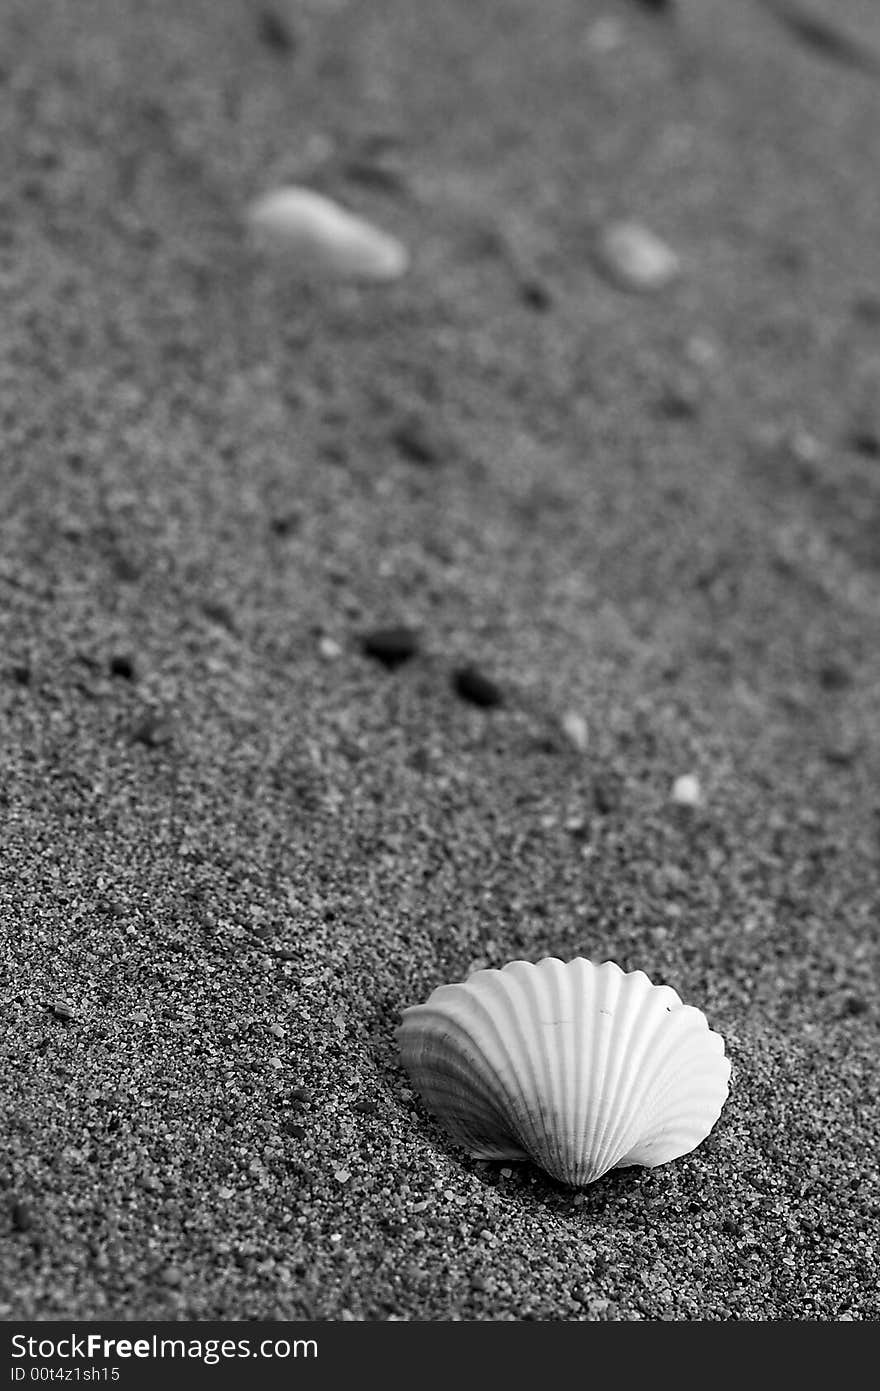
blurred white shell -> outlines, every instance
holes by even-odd
[[[410,261],[407,250],[398,240],[313,190],[290,185],[268,193],[250,205],[247,219],[253,241],[258,248],[286,258],[306,271],[316,271],[326,276],[379,281],[393,280],[404,274]]]
[[[437,987],[426,1003],[405,1009],[398,1036],[402,1059],[416,1089],[458,1143],[479,1159],[532,1160],[559,1181],[578,1188],[592,1182],[612,1168],[641,1164],[652,1168],[692,1151],[709,1133],[727,1099],[730,1070],[721,1035],[711,1030],[702,1011],[684,1004],[672,987],[654,986],[642,971],[625,973],[614,963],[546,958],[536,964],[517,960],[500,969],[479,970],[462,983]]]

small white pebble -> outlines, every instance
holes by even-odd
[[[329,1238],[331,1242],[337,1243],[342,1240],[342,1233],[335,1232],[331,1233]]]
[[[351,1173],[342,1167],[334,1172],[334,1179],[338,1182],[343,1184],[348,1182],[351,1177]]]
[[[623,221],[607,225],[602,234],[599,247],[602,264],[607,273],[623,288],[641,292],[654,292],[664,288],[679,276],[681,268],[679,258],[671,248],[647,228],[636,222]]]
[[[720,355],[718,346],[710,339],[699,334],[690,337],[685,346],[685,352],[688,359],[694,367],[708,369],[717,365]]]
[[[287,186],[270,192],[255,201],[248,210],[247,219],[252,238],[259,249],[285,259],[295,268],[337,278],[388,282],[402,276],[408,268],[409,256],[404,246],[395,238],[307,187]]]
[[[599,54],[608,54],[621,47],[624,41],[625,33],[623,26],[616,17],[609,15],[604,15],[598,17],[589,27],[584,37],[584,45],[587,50]]]
[[[796,427],[790,433],[788,442],[792,454],[798,461],[809,464],[817,462],[822,456],[822,447],[820,441],[808,431],[800,427]]]
[[[589,740],[589,732],[586,720],[578,711],[570,710],[564,713],[561,722],[562,729],[570,744],[579,752],[586,752]]]
[[[699,780],[694,774],[684,774],[675,779],[672,789],[672,799],[677,805],[693,807],[700,805],[702,798],[702,792]]]
[[[319,640],[318,646],[320,655],[324,660],[331,661],[338,659],[342,654],[343,649],[337,641],[328,635],[323,635]]]
[[[502,1167],[499,1174],[503,1177],[508,1178],[512,1177],[513,1173],[513,1170],[507,1167]]]

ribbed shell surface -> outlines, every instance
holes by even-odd
[[[532,1160],[559,1181],[577,1187],[592,1183],[611,1168],[638,1164],[654,1167],[691,1151],[708,1135],[727,1097],[730,1069],[721,1036],[711,1030],[701,1010],[684,1005],[672,987],[653,985],[642,971],[625,973],[615,963],[547,958],[536,964],[516,960],[500,970],[477,970],[466,982],[438,987],[424,1004],[405,1009],[398,1036],[402,1059],[416,1089],[455,1139],[476,1158]]]

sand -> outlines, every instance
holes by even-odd
[[[275,27],[245,0],[7,0],[0,21],[2,384],[0,476],[0,1316],[4,1319],[875,1320],[878,1309],[878,889],[880,885],[880,273],[879,84],[802,47],[757,5],[683,2],[672,16],[615,0],[275,3]],[[476,1162],[446,1140],[399,1068],[394,1033],[402,1008],[478,966],[549,955],[611,959],[672,985],[724,1035],[733,1070],[729,1101],[707,1142],[667,1166],[619,1171],[575,1195],[527,1165]],[[291,180],[317,189],[403,241],[412,266],[396,283],[356,285],[305,277],[253,249],[244,222],[250,200]],[[654,294],[622,289],[594,255],[603,227],[636,220],[675,251],[681,275]],[[389,665],[364,649],[365,633],[402,624],[417,634],[412,655]],[[880,45],[878,8],[848,0],[833,11]],[[494,685],[499,701],[474,705],[454,674],[470,666]],[[675,805],[671,787],[679,776],[699,778],[699,806]]]

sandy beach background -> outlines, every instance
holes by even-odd
[[[758,3],[684,0],[665,15],[628,0],[314,0],[269,6],[230,0],[4,0],[0,10],[0,1314],[2,1319],[864,1320],[877,1318],[880,793],[880,82],[801,44]],[[574,1195],[529,1166],[474,1162],[452,1145],[409,1087],[394,1042],[401,1009],[475,967],[549,955],[606,958],[672,985],[724,1035],[733,1070],[730,1099],[708,1141],[669,1166],[621,1171]],[[371,287],[308,279],[253,251],[244,222],[252,198],[289,181],[318,189],[402,239],[412,263],[401,280]],[[621,217],[642,223],[676,252],[682,274],[657,294],[622,289],[594,254],[603,226]],[[418,650],[392,669],[364,650],[363,635],[392,623],[413,629]],[[880,49],[877,5],[802,1]],[[468,664],[496,683],[499,703],[481,708],[462,697],[452,678]],[[685,773],[699,778],[700,806],[675,806],[670,788]],[[573,712],[584,722],[580,748],[563,726]]]

